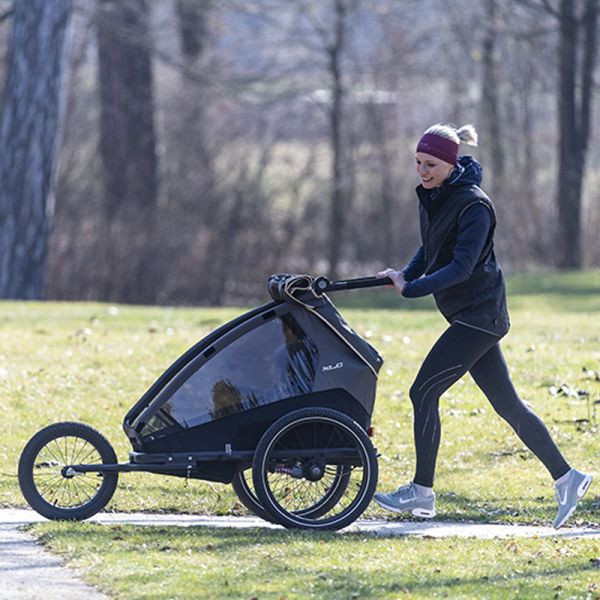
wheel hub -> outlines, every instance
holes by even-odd
[[[314,464],[308,466],[305,470],[305,477],[310,481],[315,482],[321,479],[324,475],[324,470],[322,466]]]
[[[62,477],[69,479],[74,477],[75,473],[75,471],[71,468],[73,467],[64,467],[61,469],[61,473]]]
[[[70,466],[66,466],[61,469],[61,474],[64,478],[69,479],[70,479],[78,475],[82,475],[83,473],[77,471]]]

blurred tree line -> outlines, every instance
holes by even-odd
[[[419,245],[413,152],[421,132],[435,122],[474,123],[480,132],[480,148],[463,150],[476,155],[484,167],[484,187],[492,196],[498,211],[497,255],[507,270],[521,270],[543,265],[573,268],[600,264],[600,188],[599,149],[593,127],[597,121],[598,0],[243,0],[0,0],[0,65],[3,90],[0,120],[0,297],[91,299],[144,303],[248,303],[264,297],[265,278],[273,272],[303,272],[343,276],[371,274],[387,265],[401,267]]]

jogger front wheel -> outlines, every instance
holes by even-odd
[[[253,479],[256,495],[264,509],[271,513],[274,520],[287,527],[310,529],[339,529],[348,525],[361,515],[370,502],[376,487],[378,470],[376,453],[365,431],[354,421],[346,415],[334,410],[322,408],[306,408],[291,413],[278,420],[265,432],[256,449],[253,464]]]
[[[52,520],[82,520],[92,516],[105,507],[112,497],[117,486],[118,476],[116,472],[107,473],[89,472],[82,473],[70,468],[76,465],[108,463],[113,464],[117,462],[116,454],[107,439],[96,430],[84,424],[71,422],[63,422],[48,426],[35,434],[25,447],[20,458],[18,470],[18,478],[23,495],[32,508],[40,514]]]

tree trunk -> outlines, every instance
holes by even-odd
[[[597,58],[598,46],[597,34],[598,24],[599,0],[587,0],[584,16],[584,29],[583,50],[581,95],[580,142],[582,150],[582,158],[585,168],[585,161],[591,129],[591,111],[594,89],[594,82],[593,77]]]
[[[54,206],[53,192],[57,161],[61,138],[62,115],[66,94],[68,24],[72,0],[24,0],[14,2],[12,38],[0,125],[0,285],[0,298],[38,299],[43,298],[48,236],[50,230]]]
[[[342,131],[344,90],[342,82],[341,61],[341,53],[344,45],[345,23],[346,13],[345,0],[335,0],[335,27],[334,40],[328,49],[329,57],[329,67],[332,80],[332,100],[330,112],[330,139],[332,155],[332,176],[331,209],[329,233],[329,277],[337,278],[341,254],[343,233],[345,224],[344,204],[345,200],[344,170]]]
[[[483,47],[482,110],[482,119],[485,126],[485,145],[489,150],[492,169],[491,178],[493,195],[499,193],[503,186],[505,171],[505,158],[502,140],[502,130],[498,96],[499,90],[496,41],[497,37],[497,0],[486,0],[486,20],[487,26],[484,34]]]
[[[156,294],[152,255],[152,250],[156,228],[156,215],[158,191],[158,163],[154,125],[154,106],[152,68],[149,45],[148,5],[145,0],[101,0],[98,13],[98,67],[101,108],[100,113],[100,152],[104,168],[105,204],[107,254],[105,298],[111,300],[147,303],[155,300]]]
[[[390,156],[389,143],[390,136],[388,131],[389,115],[383,106],[373,103],[368,109],[368,122],[373,134],[372,143],[375,147],[378,161],[378,171],[372,174],[379,179],[380,185],[379,189],[381,204],[379,212],[380,217],[376,221],[380,243],[378,247],[378,257],[387,265],[393,265],[397,260],[397,254],[395,246],[396,238],[394,231],[395,196],[393,182],[393,169]]]
[[[194,60],[200,56],[205,46],[208,33],[208,16],[212,4],[211,0],[176,0],[176,7],[179,23],[182,52],[187,59]]]
[[[530,256],[533,255],[535,261],[541,263],[548,254],[544,245],[546,236],[543,235],[539,208],[536,198],[540,195],[536,192],[538,188],[538,164],[537,151],[534,141],[535,137],[534,124],[534,112],[532,99],[534,92],[534,69],[528,69],[528,76],[517,96],[522,110],[522,120],[520,124],[520,135],[521,139],[518,145],[521,147],[519,165],[520,178],[521,182],[519,188],[522,197],[516,204],[518,224],[522,233],[519,239],[522,248],[527,250],[524,257],[525,263],[529,262]]]
[[[582,260],[581,249],[581,194],[583,173],[577,123],[576,81],[577,65],[577,27],[574,0],[561,0],[560,11],[559,80],[558,108],[560,137],[559,150],[559,163],[557,189],[557,200],[559,216],[559,233],[558,237],[559,267],[566,269],[576,269],[581,267]]]
[[[586,158],[591,129],[591,122],[594,87],[593,76],[597,54],[598,0],[587,0],[583,14],[582,25],[578,26],[574,0],[561,0],[560,13],[560,75],[559,108],[560,141],[558,184],[559,230],[559,267],[567,269],[580,269],[583,265],[581,213],[583,181],[585,174]],[[578,40],[581,40],[581,71],[578,70],[577,57]],[[576,96],[579,82],[580,96]]]

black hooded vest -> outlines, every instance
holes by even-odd
[[[508,332],[510,325],[506,303],[505,285],[503,275],[494,255],[493,239],[496,223],[495,211],[492,202],[478,186],[469,181],[461,185],[459,180],[456,184],[443,186],[433,190],[427,190],[420,186],[416,190],[420,201],[420,224],[423,248],[425,256],[425,275],[430,274],[449,264],[453,257],[453,251],[457,241],[458,224],[465,210],[474,204],[480,203],[485,205],[491,213],[492,223],[488,236],[480,256],[472,273],[466,281],[434,293],[435,302],[443,316],[451,323],[461,323],[502,337]]]

